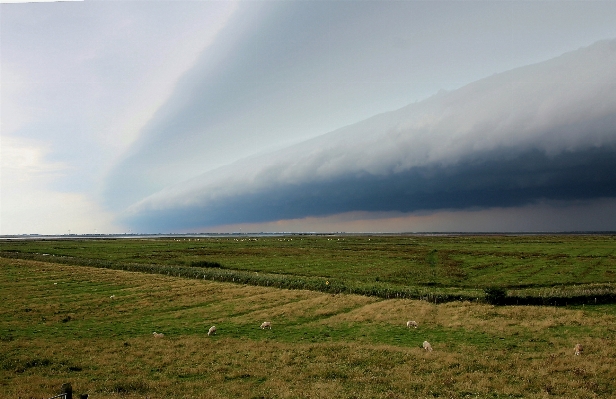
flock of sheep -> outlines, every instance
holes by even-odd
[[[422,345],[424,350],[429,351],[427,352],[432,352],[432,350],[433,350],[431,345],[428,341],[424,341]],[[418,323],[416,321],[409,320],[406,324],[407,328],[412,328],[410,327],[416,328],[418,327]]]
[[[211,326],[213,327],[210,327],[207,334],[208,336],[215,335],[217,330],[216,326]],[[271,329],[271,322],[267,321],[261,324],[260,328],[263,329]],[[153,332],[153,336],[156,338],[163,338],[164,334],[163,333]]]
[[[583,352],[583,348],[581,344],[577,343],[574,348],[574,354],[579,356]],[[433,351],[431,344],[427,341],[424,341],[422,345],[424,350],[431,352]],[[271,331],[272,326],[271,322],[266,321],[261,324],[260,329],[270,329]],[[407,328],[417,328],[418,324],[416,321],[410,320],[406,324]],[[209,328],[207,336],[215,335],[217,330],[216,325]],[[165,334],[161,333],[153,332],[153,336],[156,338],[163,338]]]
[[[262,329],[271,329],[271,322],[267,321],[265,322],[263,322],[260,327]],[[208,331],[207,336],[215,335],[217,330],[216,326],[212,326]]]

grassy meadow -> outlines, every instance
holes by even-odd
[[[616,235],[577,235],[467,236],[463,235],[441,236],[405,236],[291,235],[276,237],[223,236],[215,237],[151,239],[16,240],[1,242],[0,256],[176,275],[191,276],[218,280],[288,288],[300,288],[333,293],[355,293],[386,298],[397,297],[424,299],[440,302],[454,299],[475,300],[484,297],[484,288],[497,287],[509,291],[510,303],[553,304],[616,303]]]
[[[313,290],[287,289],[113,269],[116,265],[139,264],[173,268],[208,264],[216,269],[298,276],[346,283],[420,287],[425,290],[452,289],[478,293],[487,286],[526,291],[586,289],[596,287],[610,291],[616,269],[614,236],[416,237],[291,236],[259,238],[213,238],[209,239],[8,241],[0,242],[0,398],[49,398],[66,382],[71,382],[75,393],[88,393],[91,398],[434,398],[603,398],[616,396],[616,304],[565,306],[496,306],[478,301],[434,302]],[[576,342],[585,346],[582,356],[572,355]],[[435,351],[428,353],[420,347],[428,339]],[[406,329],[406,320],[417,320],[418,329]],[[271,320],[272,330],[260,330],[260,323]],[[216,324],[218,335],[207,337],[207,329]],[[164,333],[164,338],[154,338],[153,331]]]

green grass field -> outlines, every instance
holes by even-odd
[[[430,237],[336,237],[294,236],[247,239],[126,240],[2,241],[0,263],[0,398],[49,398],[66,382],[71,382],[76,393],[89,393],[91,398],[262,398],[436,398],[603,398],[616,396],[616,305],[570,306],[495,306],[479,302],[459,301],[435,304],[427,301],[285,289],[86,266],[87,259],[119,264],[135,264],[183,267],[199,262],[218,262],[226,269],[254,273],[270,273],[371,284],[413,285],[427,290],[452,288],[479,290],[485,285],[527,290],[551,290],[553,285],[570,287],[603,285],[610,287],[614,269],[614,238],[610,236]],[[23,257],[34,253],[47,261],[16,258],[16,250]],[[576,342],[585,345],[582,356],[572,355]],[[420,348],[424,340],[430,341],[435,351],[429,353]],[[273,330],[261,330],[258,325],[267,320],[272,322]],[[449,271],[452,261],[461,272],[453,279]],[[406,320],[417,320],[418,329],[406,329]],[[208,338],[207,329],[216,324],[218,335]],[[53,262],[70,256],[72,264]],[[153,331],[165,333],[164,338],[153,338]],[[550,275],[558,279],[550,284]]]
[[[236,281],[235,277],[242,276],[243,281],[258,284],[256,277],[246,280],[246,273],[264,273],[291,278],[309,280],[302,288],[335,290],[352,293],[411,292],[407,297],[421,298],[434,293],[467,299],[482,297],[485,287],[500,287],[519,297],[582,296],[588,302],[601,295],[607,296],[607,302],[616,302],[616,236],[608,235],[442,236],[327,236],[295,235],[279,237],[226,237],[136,240],[132,239],[98,240],[39,240],[5,241],[1,243],[0,256],[30,257],[39,260],[69,261],[74,264],[111,266],[121,268],[127,265],[157,268],[164,267],[173,268],[199,266],[205,262],[218,263],[225,270],[237,273],[228,277],[229,281]],[[332,284],[328,287],[322,287],[326,280]]]

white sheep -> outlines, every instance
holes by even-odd
[[[406,325],[408,329],[409,328],[413,327],[416,328],[418,327],[418,323],[415,321],[407,321]]]
[[[164,334],[162,333],[153,332],[153,336],[156,338],[163,338],[164,336]]]
[[[110,299],[114,300],[115,299],[115,295],[111,295],[110,298]]]
[[[271,322],[267,321],[265,322],[263,322],[260,327],[262,329],[271,329]]]
[[[423,344],[424,351],[425,350],[431,352],[433,350],[430,343],[428,341],[424,341]]]
[[[581,353],[583,352],[583,348],[582,345],[578,343],[579,344],[576,344],[574,348],[575,352],[575,355],[581,355]]]
[[[216,335],[215,334],[217,330],[216,326],[212,326],[212,328],[211,326],[208,332],[208,336],[212,335]]]

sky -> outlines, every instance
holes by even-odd
[[[616,2],[399,1],[395,2],[165,1],[86,1],[80,2],[0,4],[0,234],[184,233],[205,232],[389,232],[616,231],[616,64]]]

